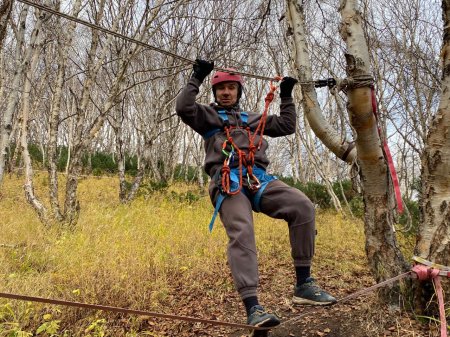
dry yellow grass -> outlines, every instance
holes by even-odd
[[[0,247],[0,291],[80,301],[145,310],[173,312],[177,307],[178,300],[175,288],[182,286],[184,292],[196,293],[203,291],[212,298],[222,298],[234,293],[226,262],[226,250],[227,238],[218,219],[211,235],[207,228],[213,209],[207,196],[192,202],[177,197],[188,191],[198,192],[194,186],[178,185],[165,192],[140,197],[129,205],[121,205],[118,200],[118,182],[116,178],[88,179],[80,181],[79,194],[82,209],[78,224],[73,231],[65,231],[57,228],[45,229],[26,202],[21,188],[22,178],[13,176],[5,179],[0,202],[0,245],[22,245],[16,248]],[[313,270],[333,287],[339,287],[345,278],[328,278],[328,274],[348,276],[366,270],[362,221],[327,212],[318,212],[317,221],[318,228],[317,253]],[[108,335],[107,322],[97,313],[85,313],[79,310],[0,300],[0,336],[7,335],[8,330],[35,332],[45,322],[58,322],[60,326],[54,336],[97,336]],[[278,265],[287,265],[291,262],[286,224],[256,213],[256,231],[262,274],[268,270],[276,270]],[[38,195],[46,197],[46,176],[36,177]],[[128,337],[139,335],[138,318],[129,319]],[[276,282],[276,274],[271,281]],[[270,285],[265,288],[270,293]]]

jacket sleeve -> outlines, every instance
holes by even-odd
[[[294,133],[296,128],[296,111],[294,103],[292,97],[285,97],[281,98],[280,109],[280,115],[271,115],[267,117],[266,125],[265,127],[264,134],[271,137],[277,137],[289,135]]]
[[[196,98],[199,92],[199,87],[201,83],[197,78],[191,78],[183,90],[181,91],[176,100],[176,107],[175,107],[177,115],[181,118],[183,122],[189,126],[197,132],[201,134],[205,134],[205,128],[208,123],[206,122],[207,112],[207,107],[201,104],[196,103]]]

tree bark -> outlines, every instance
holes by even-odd
[[[1,4],[0,5],[0,50],[1,50],[3,46],[3,42],[6,35],[6,32],[12,8],[13,0],[3,0]]]
[[[315,134],[323,143],[328,148],[339,158],[349,163],[353,162],[356,156],[356,151],[352,143],[345,140],[341,140],[339,135],[323,116],[316,94],[312,77],[312,72],[304,24],[303,3],[299,0],[287,0],[287,15],[290,24],[289,31],[293,37],[293,51],[298,77],[301,83],[302,99],[302,106],[306,117]]]
[[[431,261],[444,265],[450,265],[450,181],[449,177],[450,167],[450,0],[442,0],[444,27],[444,37],[441,55],[443,66],[440,104],[429,131],[424,152],[422,156],[422,219],[416,247],[416,255]]]
[[[28,47],[31,55],[30,62],[27,66],[27,70],[24,74],[24,84],[22,97],[21,126],[21,139],[20,143],[21,147],[21,151],[25,169],[25,181],[24,188],[26,199],[37,213],[41,221],[44,225],[48,225],[47,209],[37,197],[34,191],[32,161],[28,149],[28,126],[30,111],[30,99],[32,87],[32,82],[38,61],[38,59],[42,45],[41,32],[41,26],[47,15],[37,10],[37,21],[34,29],[31,35],[30,46]]]
[[[60,223],[64,219],[58,198],[58,183],[57,164],[58,156],[57,158],[58,135],[61,111],[61,105],[63,94],[63,89],[65,81],[65,77],[68,55],[69,46],[71,45],[75,26],[75,22],[69,22],[65,30],[63,31],[60,19],[58,19],[58,24],[61,33],[58,35],[57,52],[58,58],[57,60],[58,68],[54,92],[49,121],[48,163],[49,187],[49,196],[52,214],[55,219]],[[72,15],[77,17],[81,7],[81,0],[78,0],[74,3],[73,8]]]
[[[25,36],[26,20],[28,12],[28,6],[24,6],[19,16],[19,27],[17,33],[17,43],[15,55],[16,64],[16,68],[13,79],[11,81],[11,86],[13,89],[9,97],[6,109],[3,115],[0,132],[0,187],[2,183],[7,159],[8,151],[13,122],[13,115],[20,98],[19,93],[20,81],[22,80],[24,71],[32,56],[30,48],[27,48],[23,56],[23,49]],[[41,25],[40,20],[37,24]],[[39,29],[40,27],[36,26],[35,28]]]
[[[357,150],[365,209],[365,218],[366,252],[372,273],[378,282],[398,275],[409,268],[398,246],[394,230],[394,220],[392,210],[393,201],[390,186],[389,174],[382,149],[372,105],[372,91],[373,81],[363,82],[356,81],[354,86],[347,87],[348,103],[348,110],[350,117],[350,121],[357,134],[356,146]],[[341,1],[340,11],[342,18],[341,35],[347,46],[348,55],[346,54],[347,67],[346,71],[349,78],[368,78],[370,74],[370,65],[368,49],[361,23],[362,18],[358,9],[358,0]],[[381,292],[386,301],[396,303],[395,295],[398,290],[398,285],[391,288],[386,288]]]
[[[444,26],[442,50],[441,55],[443,68],[442,73],[440,105],[437,112],[433,119],[425,144],[425,148],[422,157],[422,180],[421,221],[415,251],[415,255],[438,264],[450,266],[450,181],[449,177],[450,169],[450,0],[443,0],[442,5]],[[421,307],[425,309],[425,304],[431,299],[434,292],[432,288],[422,287],[422,296],[419,300]],[[450,288],[447,283],[447,293]]]

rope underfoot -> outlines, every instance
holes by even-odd
[[[268,330],[271,328],[264,328],[243,324],[204,319],[186,316],[166,314],[115,307],[60,300],[7,293],[0,292],[0,298],[6,298],[25,301],[38,302],[59,305],[107,311],[130,314],[184,321],[204,323],[215,325],[228,326],[238,328],[243,328],[253,330]],[[446,267],[442,270],[419,264],[417,264],[411,270],[389,279],[346,296],[338,300],[335,305],[341,304],[362,295],[412,275],[414,272],[420,280],[425,280],[431,278],[434,280],[445,274],[448,277],[450,277],[450,268]],[[279,325],[282,326],[295,321],[318,310],[318,307],[313,307],[313,309],[292,318]],[[445,309],[443,316],[441,314],[441,337],[447,337],[447,331],[445,317]],[[440,308],[443,308],[442,293],[442,289],[438,280],[436,286],[437,295],[440,302]],[[421,258],[414,257],[416,260]]]
[[[66,306],[90,309],[129,314],[176,320],[209,324],[219,326],[227,326],[237,328],[243,328],[253,330],[268,330],[268,328],[260,327],[256,327],[251,325],[228,322],[198,318],[194,317],[160,313],[138,310],[129,309],[118,307],[108,306],[61,300],[39,297],[30,296],[7,293],[0,292],[0,298],[5,298],[17,300],[35,302]]]
[[[441,337],[447,337],[447,329],[446,316],[443,297],[443,291],[440,278],[442,277],[446,277],[450,278],[450,267],[439,265],[416,256],[413,257],[416,263],[411,270],[389,279],[351,294],[340,299],[332,305],[338,305],[373,291],[377,289],[393,283],[407,277],[417,277],[420,281],[431,280],[435,286],[435,291],[437,296],[440,315],[440,323]],[[291,322],[294,322],[324,307],[313,307],[315,308],[283,322],[280,326],[286,325]]]

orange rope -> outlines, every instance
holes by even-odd
[[[243,164],[247,167],[248,186],[251,191],[257,191],[260,187],[260,183],[257,177],[253,173],[253,168],[256,151],[260,150],[262,144],[264,131],[268,114],[269,107],[273,100],[277,88],[271,80],[270,85],[270,89],[265,98],[265,107],[257,127],[252,136],[249,126],[246,129],[248,134],[249,144],[248,154],[246,155],[234,142],[230,134],[230,130],[234,127],[224,127],[227,135],[227,140],[223,143],[222,150],[225,151],[228,144],[229,145],[236,150],[239,160],[239,186],[237,190],[231,191],[230,173],[229,160],[231,159],[232,153],[228,154],[224,161],[223,166],[221,170],[222,174],[222,187],[224,192],[228,195],[234,195],[239,193],[242,188],[243,174]],[[255,140],[258,134],[259,132],[260,138],[257,145],[255,145]],[[277,76],[273,79],[276,81],[280,81],[283,77]]]

